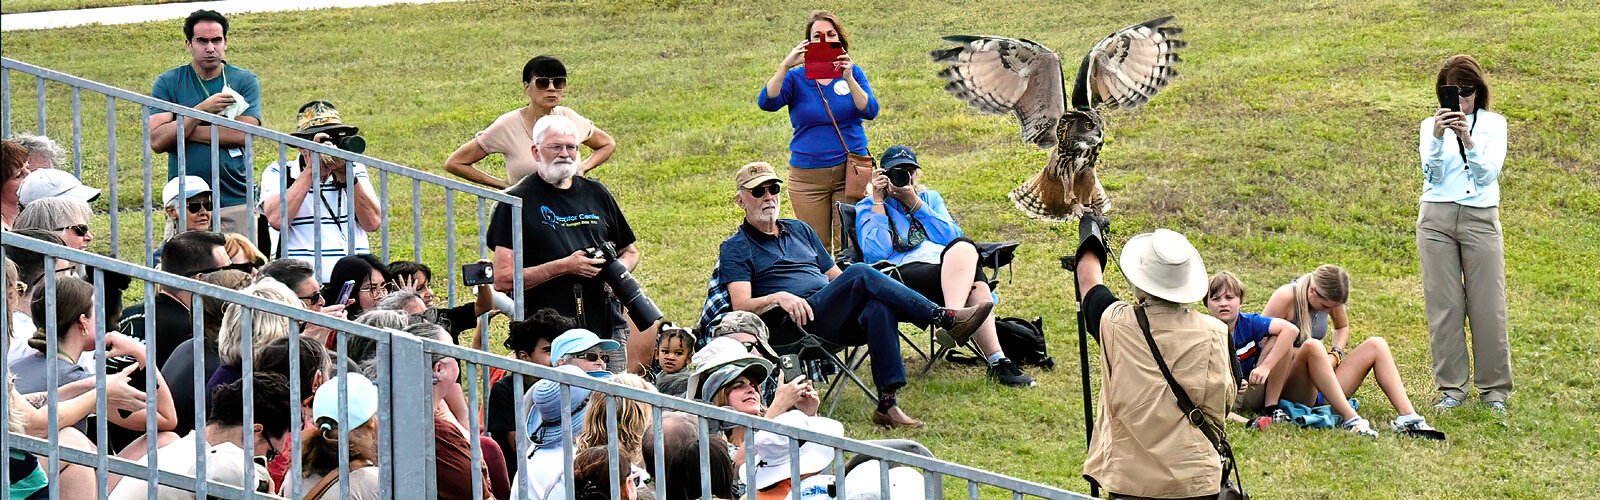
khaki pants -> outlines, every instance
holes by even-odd
[[[838,202],[854,203],[860,199],[849,199],[844,196],[847,164],[842,164],[831,167],[804,169],[791,166],[789,170],[789,196],[796,218],[804,222],[812,228],[831,253],[839,248],[840,231],[853,231],[855,228],[839,228],[834,204]]]
[[[1505,401],[1513,388],[1507,326],[1503,239],[1497,208],[1474,208],[1452,203],[1424,202],[1420,205],[1416,236],[1423,277],[1425,306],[1428,322],[1434,379],[1438,390],[1446,396],[1461,400],[1467,398],[1466,385],[1470,376],[1485,402]],[[1468,357],[1466,324],[1471,326],[1471,364]]]

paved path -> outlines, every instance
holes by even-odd
[[[165,20],[182,19],[195,10],[208,9],[227,14],[254,12],[268,12],[315,9],[378,6],[384,5],[451,2],[460,0],[220,0],[210,1],[70,10],[8,14],[0,16],[0,31],[51,29],[96,24],[123,24]]]

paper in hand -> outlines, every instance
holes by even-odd
[[[229,119],[234,119],[248,109],[250,105],[243,96],[228,86],[224,86],[220,93],[228,95],[233,98],[233,103],[221,111],[220,115]]]

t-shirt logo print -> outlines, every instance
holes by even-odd
[[[601,224],[601,219],[598,215],[585,213],[567,216],[558,215],[551,209],[547,206],[541,205],[540,210],[542,222],[554,228],[570,228],[588,225]]]

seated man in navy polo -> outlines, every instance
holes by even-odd
[[[841,271],[813,229],[799,220],[779,218],[781,180],[768,163],[758,162],[743,166],[736,175],[736,203],[745,211],[745,218],[738,231],[721,245],[717,277],[727,288],[734,309],[762,314],[772,331],[772,344],[785,345],[799,341],[801,330],[840,345],[867,345],[879,402],[871,421],[883,427],[919,427],[923,424],[898,408],[895,394],[906,382],[898,335],[898,322],[908,322],[922,327],[935,326],[946,328],[957,340],[970,337],[993,307],[992,302],[957,310],[943,308],[869,266],[857,263]]]

